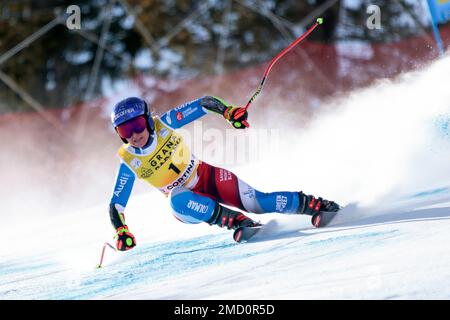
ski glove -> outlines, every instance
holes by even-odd
[[[136,246],[136,243],[134,235],[130,232],[129,233],[128,227],[126,225],[119,227],[116,231],[116,235],[117,239],[116,246],[118,250],[123,251],[129,250]]]
[[[249,125],[247,121],[246,121],[248,117],[248,114],[245,108],[240,107],[236,107],[228,106],[223,115],[225,118],[227,120],[232,124],[234,128],[239,129],[244,129],[249,127]]]

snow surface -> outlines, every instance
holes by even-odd
[[[381,81],[372,87],[335,100],[304,128],[288,128],[280,141],[280,152],[268,154],[266,159],[231,169],[241,178],[260,190],[298,190],[333,199],[346,206],[329,228],[312,229],[307,216],[271,214],[251,216],[264,222],[275,219],[278,226],[253,243],[237,244],[232,239],[230,231],[206,225],[184,225],[172,217],[166,198],[154,190],[132,197],[127,208],[127,223],[137,239],[137,248],[125,253],[117,253],[107,249],[103,268],[96,269],[103,243],[112,240],[112,231],[105,203],[79,212],[55,215],[32,212],[26,222],[9,218],[3,226],[4,241],[9,239],[11,246],[3,245],[0,254],[0,299],[450,299],[450,144],[448,128],[450,105],[450,58],[446,57],[422,70],[404,75],[392,81]]]

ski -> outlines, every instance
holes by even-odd
[[[258,225],[254,226],[240,227],[235,230],[233,235],[233,239],[238,243],[242,242],[246,242],[253,241],[257,238],[261,239],[269,235],[273,232],[277,230],[278,224],[276,220],[271,220],[263,224],[259,223]],[[256,237],[255,236],[258,234],[258,236]]]
[[[256,226],[240,227],[235,230],[233,235],[233,239],[238,243],[243,242],[248,242],[254,240],[255,235],[259,234],[257,238],[263,238],[271,234],[279,232],[279,226],[275,220],[268,221],[268,223]],[[333,212],[327,211],[322,211],[316,214],[311,217],[311,222],[314,227],[318,228],[322,228],[327,226],[333,221],[336,216],[341,210]],[[263,232],[261,231],[266,230]]]
[[[262,229],[264,225],[259,225],[257,226],[239,227],[234,231],[233,238],[238,243],[247,241],[255,235]]]
[[[332,212],[326,211],[322,211],[313,215],[311,219],[311,224],[317,228],[326,227],[335,217],[340,210],[338,211]]]

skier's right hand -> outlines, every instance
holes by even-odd
[[[136,246],[136,243],[134,235],[130,232],[129,231],[127,225],[125,225],[118,228],[117,227],[116,234],[117,238],[116,245],[117,249],[121,251],[124,251],[129,250]]]

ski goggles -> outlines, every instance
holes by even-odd
[[[116,127],[116,130],[119,135],[122,139],[130,139],[134,133],[140,134],[141,133],[147,128],[147,119],[143,116],[139,116],[128,121]]]

